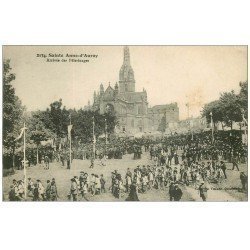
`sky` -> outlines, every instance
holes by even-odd
[[[156,105],[177,102],[180,110],[180,120],[188,117],[187,102],[189,105],[189,116],[198,117],[203,105],[219,98],[221,93],[233,90],[239,93],[239,81],[247,81],[247,46],[129,46],[131,65],[134,71],[136,91],[142,91],[145,87],[148,97],[149,107]],[[44,110],[54,101],[61,99],[67,108],[80,108],[86,106],[89,99],[92,104],[94,90],[98,90],[101,83],[106,87],[110,84],[112,86],[119,81],[119,71],[123,61],[123,46],[3,46],[3,58],[11,60],[12,72],[16,74],[16,80],[12,82],[17,94],[28,111],[39,110]],[[79,58],[83,60],[89,60],[89,62],[47,62],[50,54],[63,54],[63,59],[70,60],[64,56],[68,54],[80,54],[97,55],[97,57],[85,58]],[[37,54],[45,54],[48,58],[37,57]]]

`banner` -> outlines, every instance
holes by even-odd
[[[68,136],[69,140],[71,136],[71,132],[73,125],[68,125]]]
[[[21,131],[20,135],[14,140],[16,141],[22,138],[24,131],[25,128],[22,128]]]

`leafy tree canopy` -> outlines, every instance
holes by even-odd
[[[219,100],[214,101],[207,104],[203,107],[202,114],[203,117],[206,117],[207,122],[210,123],[211,119],[210,113],[212,112],[213,117],[213,121],[215,124],[221,121],[224,125],[232,127],[233,122],[241,122],[243,118],[242,118],[243,113],[246,119],[247,117],[247,111],[248,85],[247,81],[245,82],[240,82],[240,92],[237,96],[234,91],[222,93],[219,99]]]

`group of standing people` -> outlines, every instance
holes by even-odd
[[[38,179],[34,182],[29,176],[28,180],[27,185],[27,193],[26,195],[29,197],[34,201],[57,201],[58,195],[56,183],[54,178],[51,179],[53,180],[47,180],[45,188],[40,179]],[[24,181],[22,180],[17,181],[14,179],[10,188],[9,195],[9,200],[12,201],[21,201],[25,200],[25,186]]]
[[[80,197],[84,198],[87,202],[89,200],[88,195],[94,196],[96,195],[100,195],[101,193],[105,193],[106,191],[105,185],[106,181],[103,176],[103,174],[100,175],[92,173],[89,177],[89,174],[82,171],[81,170],[79,178],[78,176],[74,176],[71,180],[70,191],[69,189],[68,199],[71,200],[76,201],[80,199]]]

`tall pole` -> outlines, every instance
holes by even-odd
[[[247,124],[246,120],[244,116],[244,109],[241,110],[242,114],[242,118],[244,125],[244,141],[247,146],[248,141],[247,136]]]
[[[244,124],[245,130],[244,128],[245,142],[247,146],[248,144],[247,131],[247,126],[245,122],[244,121],[245,126]]]
[[[107,154],[107,121],[105,117],[105,158]]]
[[[69,151],[70,163],[70,170],[71,168],[72,159],[71,152],[71,146],[72,148],[71,141],[71,129],[70,131],[70,135],[69,133],[70,139],[69,137],[70,141],[70,146],[69,150],[70,152]],[[71,114],[70,116],[70,126],[71,124]]]
[[[190,115],[190,107],[189,103],[186,103],[187,111],[187,116],[189,124],[189,128],[191,133],[191,140],[193,140],[193,129],[191,127],[191,119],[189,119]]]
[[[24,129],[23,133],[24,145],[24,157],[23,161],[24,161],[23,165],[24,169],[24,191],[25,201],[27,198],[27,183],[26,168],[26,132],[25,121],[24,123]]]
[[[15,142],[14,140],[13,150],[12,151],[13,154],[12,161],[13,159],[12,163],[12,167],[14,171],[15,165]]]
[[[212,112],[210,112],[211,120],[211,126],[212,140],[212,144],[214,141],[214,129],[213,120],[213,116]]]
[[[37,166],[39,164],[39,160],[38,149],[38,142],[37,145],[35,146],[37,146],[36,150],[36,154]],[[36,132],[37,130],[37,124],[36,126]]]
[[[95,157],[95,142],[96,144],[95,139],[96,141],[95,136],[95,128],[94,115],[93,117],[93,132],[92,130],[93,136],[93,163],[94,165]]]
[[[191,120],[190,121],[190,125],[191,135],[192,137],[191,138],[193,142],[193,120]],[[191,125],[191,121],[192,121],[192,127]]]
[[[165,110],[165,131],[164,132],[166,133],[167,132],[167,110]],[[167,135],[165,134],[165,135]]]

